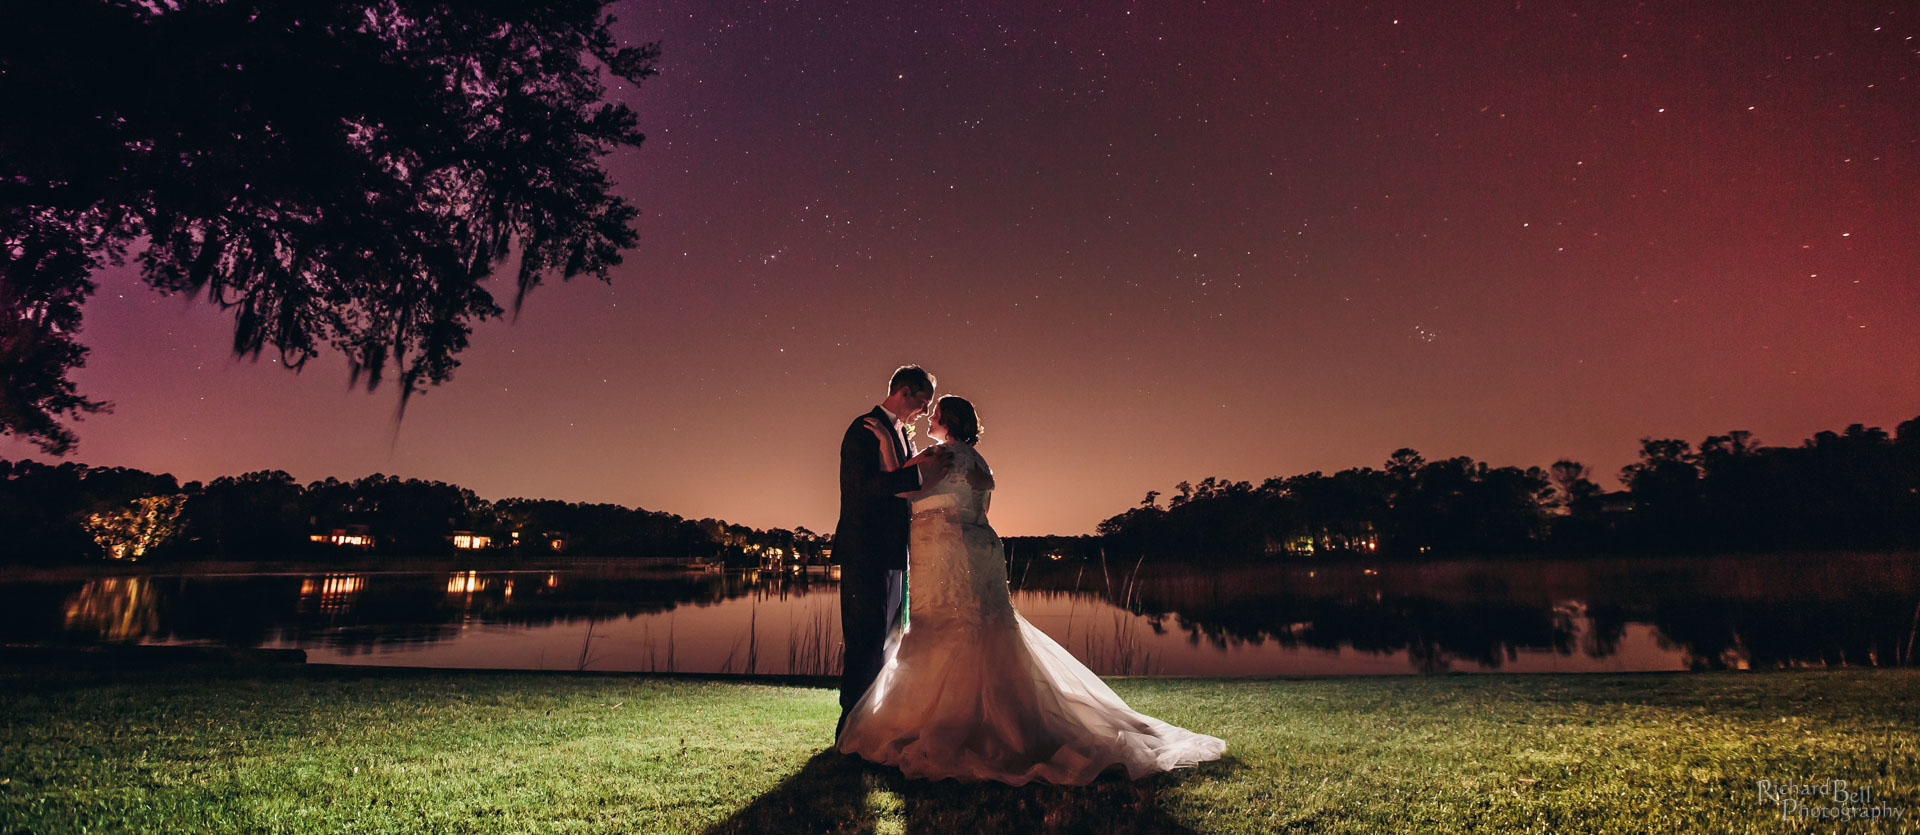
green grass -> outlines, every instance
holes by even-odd
[[[838,710],[834,692],[817,682],[761,683],[696,678],[286,667],[102,673],[0,670],[0,832],[1020,832],[1642,832],[1920,831],[1920,671],[1240,680],[1114,680],[1114,687],[1137,709],[1229,740],[1229,760],[1132,784],[1112,778],[1078,789],[915,782],[823,751]],[[1756,797],[1756,780],[1828,780],[1871,786],[1880,804],[1907,809],[1903,820],[1873,824],[1787,821]]]

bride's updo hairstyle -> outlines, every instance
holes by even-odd
[[[977,444],[982,433],[982,429],[975,410],[970,401],[955,395],[947,395],[938,398],[937,405],[941,424],[950,438],[972,445]]]

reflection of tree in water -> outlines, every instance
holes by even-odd
[[[1689,669],[1770,668],[1820,666],[1914,666],[1916,629],[1920,626],[1920,596],[1879,594],[1845,602],[1818,602],[1789,605],[1713,596],[1666,601],[1651,616],[1665,642],[1684,650]]]
[[[89,583],[67,601],[65,613],[65,626],[68,631],[94,635],[104,640],[117,642],[136,640],[152,631],[159,619],[157,599],[150,581],[142,577],[113,577]]]
[[[1643,644],[1622,648],[1629,626],[1639,625],[1690,668],[1913,665],[1920,647],[1920,567],[1894,557],[1821,556],[1786,559],[1732,558],[1699,560],[1350,565],[1291,565],[1202,571],[1167,568],[1108,580],[1070,564],[1029,577],[1021,595],[1097,595],[1131,614],[1098,607],[1091,619],[1071,624],[1063,642],[1103,673],[1149,674],[1163,661],[1137,639],[1135,614],[1158,635],[1178,630],[1192,647],[1230,649],[1252,645],[1377,654],[1404,653],[1418,670],[1503,669],[1523,651],[1606,659]],[[392,645],[449,640],[467,628],[519,629],[610,620],[749,598],[783,598],[834,589],[830,580],[802,575],[652,573],[584,567],[554,574],[527,572],[108,578],[85,582],[0,584],[0,641],[169,640],[252,646],[282,641],[358,653]],[[795,672],[828,673],[838,668],[837,623],[829,612],[788,626],[787,668]],[[651,664],[666,670],[676,663],[670,655]]]
[[[1131,611],[1146,616],[1155,632],[1165,632],[1171,619],[1194,646],[1208,645],[1221,649],[1272,642],[1289,649],[1348,650],[1383,654],[1405,651],[1418,669],[1431,672],[1447,671],[1457,659],[1496,669],[1523,649],[1572,653],[1579,625],[1560,610],[1489,599],[1453,600],[1415,594],[1389,593],[1375,575],[1356,568],[1313,571],[1198,572],[1140,578],[1133,586]],[[1039,585],[1061,577],[1039,579]]]
[[[1623,561],[1394,565],[1376,569],[1350,564],[1266,566],[1217,570],[1165,570],[1137,578],[1125,608],[1144,616],[1155,633],[1166,633],[1169,622],[1187,634],[1189,645],[1223,649],[1272,641],[1284,647],[1385,654],[1405,651],[1414,667],[1424,672],[1447,672],[1457,661],[1497,670],[1525,651],[1604,659],[1618,654],[1629,623],[1653,626],[1662,648],[1679,651],[1690,668],[1913,665],[1920,637],[1920,582],[1912,565],[1884,557],[1821,555],[1780,560],[1745,558],[1629,562]],[[1028,581],[1033,588],[1085,590],[1123,604],[1096,580],[1087,583],[1068,566]]]
[[[1261,643],[1270,640],[1283,647],[1355,651],[1378,654],[1406,651],[1416,667],[1427,672],[1445,672],[1458,659],[1496,670],[1523,649],[1572,654],[1577,626],[1557,616],[1554,610],[1511,605],[1462,604],[1417,597],[1339,598],[1279,597],[1250,593],[1217,605],[1183,608],[1176,617],[1195,645],[1202,639],[1223,649],[1231,642]],[[1141,607],[1155,606],[1150,594],[1142,596]]]
[[[636,574],[579,572],[463,573],[351,574],[202,577],[103,578],[82,583],[46,584],[22,593],[23,584],[2,586],[22,605],[12,607],[4,624],[10,641],[83,637],[125,640],[212,642],[235,646],[257,646],[278,640],[364,653],[382,645],[434,642],[453,638],[463,625],[523,628],[596,621],[665,612],[684,605],[709,606],[749,595],[784,596],[832,582],[804,575],[652,573]]]
[[[1589,604],[1583,608],[1588,621],[1588,628],[1581,638],[1581,652],[1587,657],[1599,659],[1611,657],[1617,653],[1627,625],[1632,619],[1619,605]]]

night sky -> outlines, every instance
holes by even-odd
[[[643,215],[641,244],[607,286],[588,280],[539,288],[516,323],[483,325],[453,382],[414,400],[396,428],[396,392],[353,389],[337,356],[299,373],[229,357],[231,320],[208,304],[158,296],[124,270],[104,272],[82,336],[95,350],[79,384],[117,409],[81,423],[77,461],[171,472],[185,480],[277,467],[303,481],[380,472],[460,483],[484,495],[607,501],[764,527],[834,527],[837,442],[849,419],[876,404],[895,365],[917,361],[978,405],[999,486],[991,516],[1002,534],[1078,533],[1185,478],[1250,479],[1379,464],[1396,448],[1524,466],[1570,457],[1591,464],[1610,488],[1644,435],[1688,439],[1743,428],[1776,445],[1855,422],[1891,427],[1920,413],[1920,12],[1913,3],[1087,3],[1064,11],[1021,2],[965,6],[714,3],[623,4],[619,35],[664,43],[660,78],[617,94],[640,112],[648,143],[608,163]],[[35,457],[28,445],[5,442],[0,457]]]

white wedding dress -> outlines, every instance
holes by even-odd
[[[1002,546],[985,517],[993,485],[990,470],[972,446],[952,440],[934,449],[948,459],[945,477],[915,495],[909,554],[907,627],[889,638],[883,670],[850,712],[836,747],[870,761],[898,766],[908,777],[927,779],[995,780],[1019,786],[1031,781],[1083,786],[1111,767],[1122,767],[1130,779],[1221,757],[1225,741],[1183,729],[1133,711],[1083,664],[1013,610]]]

